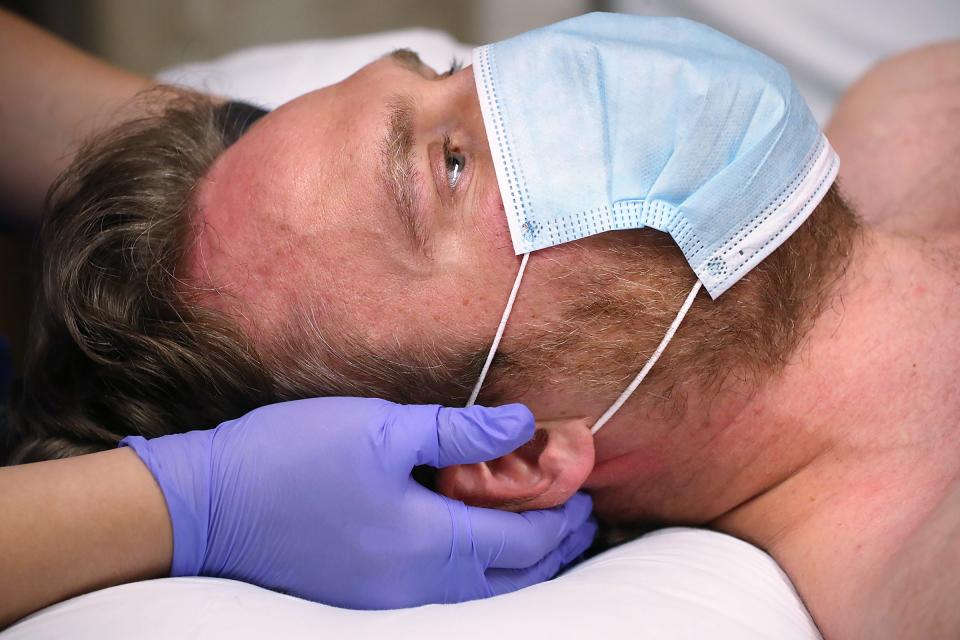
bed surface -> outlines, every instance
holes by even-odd
[[[554,580],[507,595],[455,605],[434,605],[396,611],[350,611],[321,605],[238,582],[207,578],[168,578],[124,585],[80,596],[41,611],[0,634],[2,640],[69,638],[76,640],[199,638],[242,640],[258,638],[422,638],[433,637],[486,640],[493,638],[591,638],[776,640],[815,640],[821,638],[785,574],[768,555],[746,543],[726,535],[700,529],[674,528],[655,532],[592,558]]]

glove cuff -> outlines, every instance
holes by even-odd
[[[210,495],[209,465],[210,451],[210,435],[202,430],[188,433],[165,436],[148,440],[140,436],[127,436],[118,445],[132,448],[151,472],[160,488],[166,503],[173,533],[173,549],[170,577],[200,575],[207,547]]]

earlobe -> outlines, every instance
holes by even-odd
[[[449,467],[439,471],[437,488],[443,494],[475,506],[493,507],[515,511],[548,508],[564,503],[579,489],[592,470],[594,462],[594,445],[586,419],[570,419],[538,421],[536,434],[532,440],[511,454],[483,463]]]

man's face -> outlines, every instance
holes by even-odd
[[[339,84],[303,96],[268,114],[219,158],[200,187],[198,198],[201,231],[191,259],[194,277],[215,287],[209,303],[232,312],[255,341],[268,342],[294,317],[305,318],[320,329],[317,335],[335,348],[340,335],[349,333],[375,352],[399,353],[404,345],[456,344],[465,351],[484,352],[492,340],[520,261],[512,247],[476,93],[472,68],[440,76],[407,53],[395,53],[371,64]],[[640,296],[651,297],[650,265],[670,261],[660,256],[628,260],[638,234],[622,231],[538,251],[532,257],[500,350],[522,353],[541,348],[563,356],[539,367],[531,385],[500,399],[527,402],[538,418],[597,417],[626,385],[658,341],[687,289],[652,292],[668,301],[660,325],[632,307]],[[597,441],[597,463],[667,437],[668,430],[623,428],[611,422]],[[588,453],[582,465],[593,465],[593,445],[587,432]],[[674,247],[674,267],[688,273]]]
[[[519,261],[512,249],[482,121],[471,68],[442,76],[422,64],[413,54],[398,52],[372,63],[343,82],[300,97],[269,114],[218,160],[201,189],[199,204],[204,226],[194,256],[194,271],[239,300],[251,329],[266,333],[296,305],[311,305],[323,327],[340,324],[361,332],[371,346],[420,343],[454,333],[462,340],[486,345],[492,337]]]
[[[224,296],[210,299],[238,313],[245,329],[264,342],[281,330],[277,325],[297,309],[309,309],[310,318],[335,346],[339,334],[350,333],[375,352],[398,353],[397,345],[455,344],[463,352],[485,352],[495,332],[520,261],[512,247],[470,67],[451,74],[437,74],[408,52],[397,52],[372,63],[344,81],[296,99],[264,117],[214,164],[198,195],[202,231],[192,257],[194,275],[215,285]],[[580,298],[580,288],[601,263],[619,264],[620,257],[606,258],[597,249],[614,241],[605,236],[538,251],[532,257],[503,341],[503,349],[526,343],[537,328],[558,325],[569,301]],[[551,418],[600,414],[626,382],[617,382],[610,394],[595,394],[572,404],[570,387],[532,397],[517,395],[502,399],[533,402],[536,415]],[[610,355],[597,353],[598,360],[581,366],[597,377]],[[626,363],[626,373],[637,371],[643,361]]]

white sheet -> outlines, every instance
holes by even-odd
[[[587,639],[594,638],[760,640],[815,640],[821,638],[786,576],[767,554],[735,538],[705,530],[677,528],[656,532],[600,555],[552,581],[508,595],[456,605],[434,605],[398,611],[349,611],[317,604],[229,580],[202,578],[171,578],[124,585],[74,598],[31,616],[0,635],[0,640],[69,638],[75,640],[194,638],[245,640],[259,638],[370,638],[486,640],[505,638]]]
[[[378,57],[400,48],[408,48],[417,52],[425,63],[438,71],[445,71],[455,57],[466,65],[470,64],[472,47],[455,41],[447,33],[425,29],[405,29],[376,34],[330,40],[306,41],[245,49],[212,61],[187,64],[161,71],[156,77],[163,82],[177,84],[272,108],[317,88],[338,82]]]

